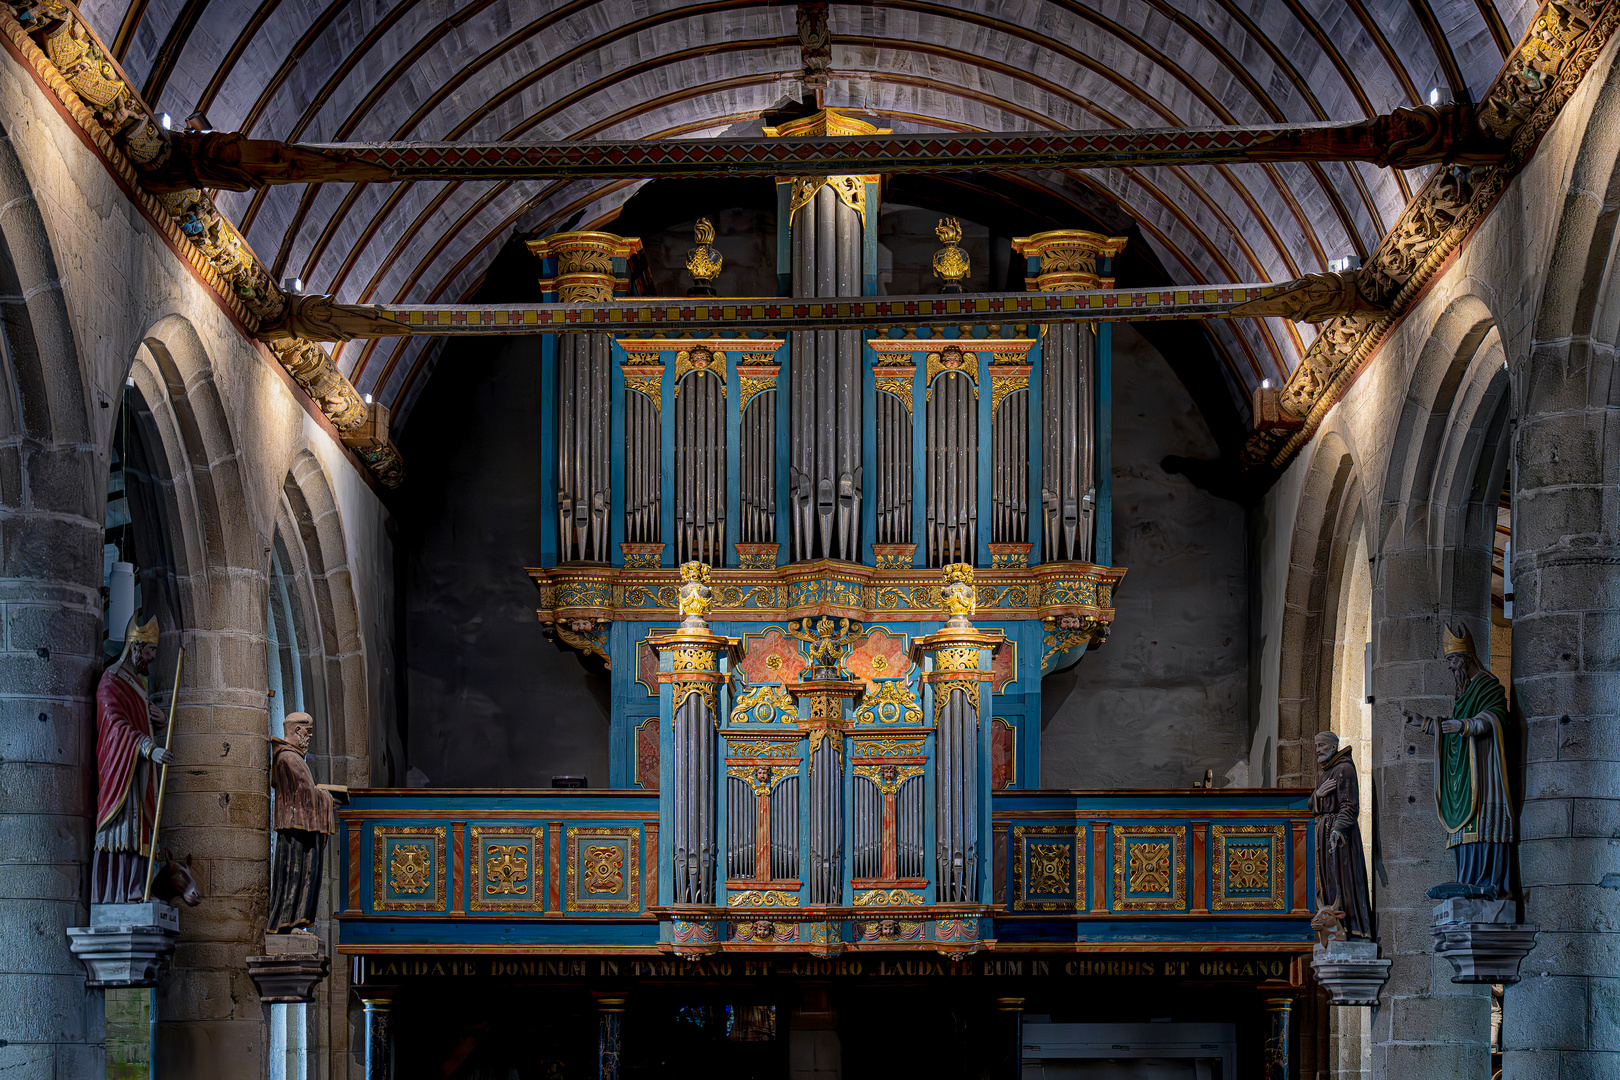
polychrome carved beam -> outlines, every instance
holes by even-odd
[[[1098,289],[1056,293],[993,293],[887,297],[775,298],[640,298],[583,303],[515,305],[344,305],[327,296],[287,294],[283,316],[260,327],[260,337],[270,342],[289,337],[328,341],[405,336],[468,336],[615,331],[809,330],[887,326],[956,326],[966,323],[1046,323],[1070,321],[1156,321],[1273,315],[1315,322],[1343,312],[1379,311],[1360,291],[1353,274],[1326,274],[1290,282],[1137,289]]]
[[[1408,107],[1360,121],[1245,127],[1165,128],[811,137],[513,143],[392,143],[294,144],[250,138],[239,132],[182,133],[173,137],[169,153],[143,176],[149,191],[173,191],[196,187],[246,190],[281,184],[470,179],[638,178],[1057,169],[1095,169],[1145,165],[1309,161],[1358,161],[1404,169],[1436,164],[1485,165],[1504,160],[1508,147],[1491,131],[1480,124],[1472,105]]]
[[[1361,270],[1358,291],[1382,310],[1346,310],[1330,317],[1284,385],[1257,392],[1256,428],[1243,453],[1247,464],[1281,470],[1312,437],[1328,411],[1340,399],[1392,329],[1421,296],[1452,255],[1490,213],[1620,25],[1620,4],[1589,0],[1553,0],[1540,8],[1519,44],[1477,106],[1478,122],[1510,150],[1501,162],[1464,167],[1460,161],[1433,173]]]

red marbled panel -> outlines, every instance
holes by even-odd
[[[644,790],[657,791],[659,787],[660,763],[660,737],[661,725],[658,717],[650,717],[635,729],[634,762],[636,784]]]
[[[872,629],[856,640],[844,665],[852,676],[865,682],[869,688],[875,688],[875,680],[900,678],[909,675],[914,665],[909,655],[909,637],[904,634],[891,632],[881,627]]]
[[[736,668],[750,684],[795,682],[801,680],[807,667],[798,641],[788,636],[781,628],[769,627],[761,633],[743,635],[744,660]]]

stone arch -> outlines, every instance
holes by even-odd
[[[1315,771],[1310,745],[1314,735],[1331,727],[1335,658],[1347,559],[1365,519],[1363,488],[1350,447],[1338,432],[1329,430],[1318,440],[1310,461],[1295,518],[1284,603],[1278,699],[1277,781],[1279,786],[1309,785]]]
[[[0,923],[8,1000],[28,1005],[0,1010],[0,1037],[9,1063],[48,1075],[99,1075],[102,1069],[100,993],[84,988],[84,969],[69,951],[65,928],[85,925],[94,811],[93,689],[101,669],[101,551],[106,464],[90,434],[89,396],[64,297],[60,268],[26,169],[6,127],[0,126],[0,503],[0,576],[7,580],[0,608],[8,633],[0,655],[8,674],[0,693],[0,726],[6,731],[6,750],[0,764],[0,831],[6,835],[7,879],[26,886],[0,894]]]
[[[307,449],[299,451],[288,470],[277,515],[277,540],[283,544],[300,588],[307,632],[320,653],[310,668],[321,715],[317,717],[326,736],[321,745],[332,782],[360,786],[369,782],[369,728],[366,695],[367,680],[358,606],[352,586],[348,551],[340,514],[329,478],[315,456]]]
[[[243,1053],[263,1053],[265,1019],[245,969],[245,957],[260,950],[268,885],[268,716],[265,606],[268,558],[254,506],[247,496],[240,455],[216,381],[214,362],[190,321],[170,314],[156,321],[136,345],[130,375],[144,408],[133,423],[145,443],[146,459],[169,519],[161,525],[173,553],[174,612],[187,651],[173,746],[184,767],[170,772],[162,843],[193,858],[192,869],[214,916],[183,924],[174,963],[188,978],[168,980],[159,990],[158,1070],[184,1076],[230,1072]],[[181,989],[196,979],[217,981],[228,992],[200,996]]]

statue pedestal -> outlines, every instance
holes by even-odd
[[[67,928],[71,951],[84,963],[87,971],[87,986],[93,988],[122,988],[155,986],[160,975],[174,953],[178,930],[178,909],[166,903],[150,902],[91,906],[91,926]]]
[[[1311,965],[1318,981],[1329,992],[1329,1003],[1336,1006],[1377,1006],[1379,992],[1388,978],[1393,960],[1378,958],[1379,949],[1376,941],[1353,939],[1314,946]]]
[[[1519,981],[1519,967],[1524,957],[1533,949],[1539,929],[1536,925],[1513,923],[1508,900],[1450,898],[1434,906],[1432,927],[1436,954],[1449,960],[1457,972],[1452,982],[1513,984]]]
[[[263,1003],[308,1003],[314,1000],[316,985],[330,973],[330,958],[322,952],[319,939],[313,934],[294,932],[286,934],[267,934],[264,938],[264,955],[246,957],[248,972]]]

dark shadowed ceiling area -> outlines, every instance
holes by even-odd
[[[712,0],[577,0],[567,3],[455,0],[85,0],[81,9],[155,108],[179,119],[200,111],[212,128],[298,142],[694,138],[759,132],[764,115],[807,96],[799,5]],[[1356,119],[1441,97],[1468,100],[1488,86],[1536,7],[1530,0],[921,0],[827,5],[832,54],[822,101],[901,132],[1187,126]],[[640,181],[579,180],[285,186],[219,196],[219,204],[274,272],[351,303],[453,303],[472,296],[507,240],[569,228],[609,227]],[[1358,163],[1146,167],[1020,174],[1032,202],[1074,206],[1076,227],[1098,221],[1139,238],[1148,275],[1181,284],[1283,280],[1327,269],[1330,259],[1370,253],[1424,177]],[[1206,324],[1234,397],[1291,369],[1311,339],[1311,328],[1276,319]],[[432,341],[407,338],[342,345],[336,360],[359,388],[400,409],[421,389]]]

